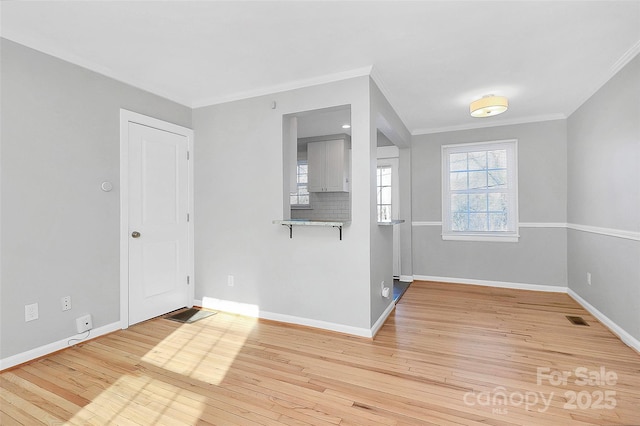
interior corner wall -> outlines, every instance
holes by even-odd
[[[381,293],[382,286],[393,288],[393,232],[400,232],[399,226],[378,226],[377,221],[376,195],[377,183],[376,179],[377,163],[377,135],[379,130],[389,137],[395,145],[406,150],[410,145],[411,135],[374,81],[370,80],[371,133],[372,137],[370,143],[371,150],[370,187],[370,203],[371,243],[370,248],[371,270],[370,292],[371,304],[371,327],[378,321],[393,302],[393,297],[384,298]]]
[[[195,223],[196,299],[234,306],[248,307],[263,317],[336,329],[356,334],[370,332],[369,284],[370,280],[370,174],[371,160],[368,76],[351,79],[195,109],[193,117],[195,136]],[[294,226],[291,239],[287,227],[271,223],[283,218],[283,115],[343,105],[351,105],[352,140],[351,173],[352,223],[344,228],[341,242],[336,228],[316,226]],[[234,276],[234,286],[228,286],[228,275]]]
[[[566,120],[551,121],[413,136],[411,155],[413,224],[413,270],[415,278],[428,277],[563,287],[567,286],[566,249],[566,206],[567,194],[566,171]],[[518,139],[518,171],[520,238],[517,243],[456,241],[443,241],[441,237],[442,204],[441,145],[501,140]]]
[[[640,56],[636,56],[577,110],[568,118],[568,221],[571,225],[568,234],[568,262],[569,288],[581,297],[634,338],[640,341]],[[591,286],[587,281],[587,273],[591,273]]]
[[[88,313],[92,315],[94,328],[119,322],[119,153],[120,107],[187,127],[191,127],[191,109],[7,40],[1,39],[1,189],[1,268],[0,359],[23,353],[76,335],[75,318]],[[39,319],[25,323],[25,304],[39,303]],[[72,296],[72,310],[62,312],[61,301],[62,296]],[[102,192],[102,181],[112,181],[114,189],[110,192]]]

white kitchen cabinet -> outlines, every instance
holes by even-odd
[[[349,192],[349,159],[347,142],[343,139],[330,140],[308,143],[307,148],[308,172],[308,186],[309,192]]]

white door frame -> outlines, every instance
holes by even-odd
[[[189,307],[193,306],[193,301],[195,296],[194,263],[194,222],[193,179],[193,130],[124,109],[120,109],[120,251],[120,321],[122,330],[128,328],[129,324],[129,230],[129,145],[128,128],[130,122],[177,134],[187,138],[187,150],[190,156],[188,163],[188,188],[187,192],[188,202],[188,208],[190,219],[188,223],[188,238],[187,271],[189,277],[188,298],[187,297]]]
[[[391,167],[392,171],[392,219],[396,220],[400,218],[400,194],[399,171],[399,155],[397,147],[378,147],[378,153],[377,166],[382,166]],[[401,276],[401,262],[400,239],[400,231],[397,226],[393,226],[393,268],[394,276]]]

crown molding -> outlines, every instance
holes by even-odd
[[[284,83],[241,92],[225,96],[210,98],[206,98],[194,101],[191,106],[193,108],[205,107],[235,101],[273,94],[286,91],[299,89],[317,85],[330,83],[357,77],[370,76],[373,66],[367,66],[361,68],[299,80]]]
[[[566,115],[559,113],[554,114],[542,115],[509,120],[502,120],[498,122],[487,122],[484,124],[477,124],[473,123],[434,128],[417,129],[411,132],[412,136],[416,136],[428,134],[440,133],[465,130],[471,130],[483,128],[487,128],[531,123],[547,121],[562,120],[567,119]]]
[[[570,109],[568,116],[572,115],[576,111],[589,99],[596,93],[609,81],[623,68],[640,53],[640,40],[639,40],[625,52],[609,69],[607,73],[602,76],[599,81],[595,83],[591,91],[590,91],[577,102],[574,107]]]
[[[135,78],[129,75],[123,75],[116,72],[110,68],[82,58],[63,49],[58,48],[49,42],[40,38],[26,36],[3,28],[1,37],[55,58],[70,63],[128,85],[190,108],[190,101],[172,93],[167,92],[151,85],[140,79]]]

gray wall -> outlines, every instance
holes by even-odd
[[[1,170],[1,230],[1,316],[0,357],[4,358],[76,335],[75,318],[87,313],[92,314],[94,328],[119,321],[119,117],[121,107],[187,127],[191,126],[191,109],[6,40],[1,40],[1,137],[2,147]],[[24,322],[24,305],[39,303],[39,320]],[[62,313],[60,297],[72,296],[72,309]],[[105,179],[114,183],[114,191],[102,192],[99,186]]]
[[[216,299],[235,304],[252,305],[264,315],[282,319],[304,319],[336,325],[345,330],[366,331],[370,329],[369,287],[370,283],[370,185],[371,156],[369,124],[368,77],[352,79],[223,104],[195,109],[193,117],[195,136],[195,228],[196,298],[208,304],[207,300]],[[294,227],[292,240],[287,228],[271,223],[285,215],[283,197],[283,115],[331,107],[351,104],[352,144],[351,175],[352,223],[344,229],[342,242],[338,238],[338,230],[328,227]],[[227,275],[235,275],[235,286],[227,286]],[[271,109],[271,102],[276,100],[277,108]]]
[[[637,236],[640,228],[640,55],[629,63],[574,113],[568,118],[568,223],[631,232]],[[640,241],[570,229],[568,233],[568,257],[569,287],[588,302],[634,337],[640,340]],[[586,278],[587,271],[592,274],[592,284],[588,286]]]
[[[381,226],[377,224],[377,182],[376,178],[377,166],[377,135],[381,132],[392,142],[401,149],[410,146],[411,139],[410,134],[396,113],[374,81],[370,79],[370,133],[373,137],[370,142],[371,155],[369,176],[370,184],[369,188],[370,198],[369,202],[371,231],[371,243],[370,248],[371,270],[370,292],[371,306],[371,325],[373,326],[392,302],[393,297],[385,298],[381,296],[382,282],[386,286],[393,288],[393,234],[394,230],[392,226]]]
[[[464,143],[511,139],[518,139],[519,218],[521,223],[530,223],[535,225],[566,223],[567,184],[566,179],[566,120],[543,122],[413,136],[411,159],[412,180],[413,256],[413,276],[429,276],[556,286],[567,286],[566,253],[566,230],[562,227],[521,227],[519,243],[442,241],[440,225],[421,226],[420,222],[441,222],[441,146],[445,144]]]

